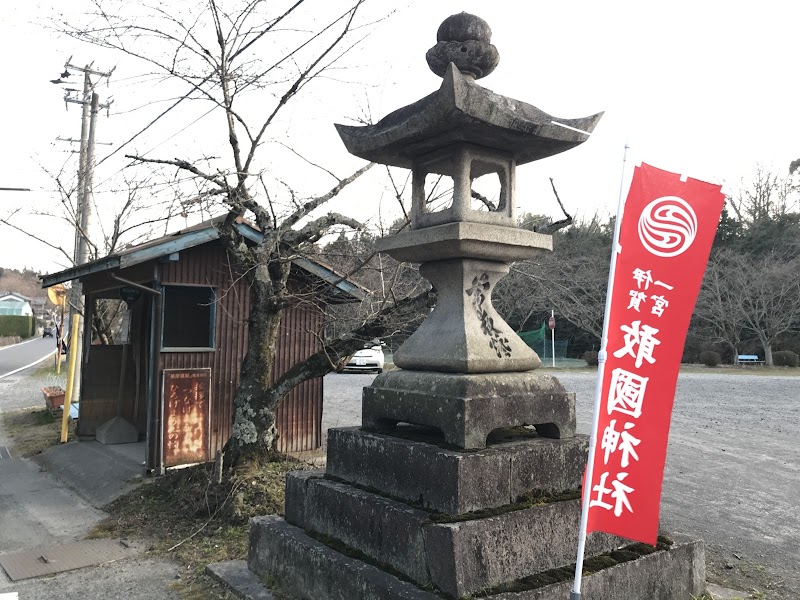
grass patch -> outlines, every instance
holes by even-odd
[[[706,544],[706,575],[707,581],[729,589],[742,590],[740,600],[796,600],[797,594],[791,594],[786,590],[783,578],[766,565],[713,544]]]
[[[12,444],[10,449],[12,456],[18,456],[29,457],[41,453],[49,447],[60,444],[61,426],[62,422],[60,411],[54,416],[45,408],[29,408],[20,410],[0,413],[3,429],[10,439]],[[69,435],[74,438],[75,423],[71,422],[69,426]]]
[[[234,598],[204,571],[209,563],[247,558],[249,517],[267,514],[284,514],[286,472],[307,468],[305,464],[287,460],[258,463],[241,466],[233,476],[218,483],[213,476],[213,465],[200,465],[173,471],[162,477],[153,479],[104,508],[110,515],[91,531],[89,537],[132,537],[149,539],[153,543],[149,552],[177,560],[186,568],[182,577],[172,588],[185,600],[204,598]]]
[[[60,369],[60,373],[57,374],[53,356],[49,357],[42,362],[32,373],[31,377],[37,379],[42,380],[41,386],[60,386],[66,388],[68,365],[63,354]]]

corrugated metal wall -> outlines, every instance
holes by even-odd
[[[166,285],[202,285],[216,288],[217,298],[215,332],[215,352],[163,352],[160,357],[159,380],[163,369],[187,369],[210,368],[212,377],[210,423],[210,445],[212,459],[229,439],[231,430],[233,394],[239,379],[239,371],[246,347],[247,335],[247,317],[249,313],[249,292],[244,282],[234,276],[222,248],[212,243],[181,252],[179,261],[161,264],[161,284]]]
[[[277,411],[276,424],[279,434],[278,450],[285,452],[293,452],[311,450],[321,447],[322,439],[321,425],[323,402],[322,378],[320,377],[305,382],[294,388],[287,396]],[[320,309],[311,305],[301,305],[285,312],[279,334],[279,340],[273,374],[273,381],[287,371],[290,367],[314,354],[322,348],[318,333],[322,331],[324,316]]]
[[[162,264],[161,281],[163,285],[208,285],[217,289],[215,352],[170,352],[161,354],[160,369],[173,368],[199,368],[210,367],[212,371],[211,424],[211,454],[216,456],[230,437],[233,399],[247,345],[247,321],[249,313],[249,291],[243,279],[235,276],[222,248],[212,243],[181,252],[180,261]],[[321,447],[322,378],[303,383],[293,390],[279,408],[276,425],[280,436],[278,449],[285,452],[312,450]],[[273,377],[277,377],[298,361],[305,359],[320,348],[318,335],[321,331],[324,317],[321,310],[311,305],[306,305],[287,310],[284,314]]]

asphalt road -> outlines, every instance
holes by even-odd
[[[8,377],[36,364],[54,352],[56,348],[56,343],[52,337],[41,338],[37,337],[27,341],[11,346],[0,347],[0,379]]]
[[[9,411],[35,406],[44,407],[44,402],[40,388],[44,385],[59,385],[64,386],[66,381],[66,373],[62,368],[62,377],[36,378],[30,376],[43,361],[50,355],[52,361],[52,355],[55,350],[55,341],[51,338],[35,338],[26,342],[12,346],[7,346],[0,348],[0,412]],[[0,440],[0,446],[4,445]]]
[[[690,535],[706,540],[707,563],[741,589],[770,587],[765,598],[787,600],[800,599],[800,434],[800,377],[759,375],[746,372],[738,373],[680,374],[675,400],[662,495],[661,527],[665,531]],[[349,374],[326,375],[323,427],[360,425],[360,389],[372,382],[373,375]],[[589,433],[596,375],[590,372],[558,371],[556,375],[568,390],[577,392],[578,433]]]

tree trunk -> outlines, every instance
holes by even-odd
[[[773,354],[771,344],[772,343],[768,341],[763,342],[763,346],[765,354],[765,366],[773,366]]]
[[[226,464],[233,465],[243,459],[265,457],[273,450],[277,439],[277,431],[275,425],[275,414],[278,403],[270,393],[272,369],[276,351],[278,334],[282,318],[282,309],[275,309],[272,282],[257,273],[266,267],[257,267],[255,275],[250,282],[250,313],[248,325],[248,347],[242,366],[239,383],[233,401],[234,414],[231,437],[225,448]]]
[[[734,365],[738,365],[738,355],[739,355],[737,346],[729,341],[727,342],[732,351],[732,356]]]

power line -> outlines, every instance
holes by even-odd
[[[146,152],[141,154],[141,156],[145,156],[162,145],[175,137],[199,121],[218,108],[215,106],[208,111],[181,129],[151,148]],[[148,126],[118,148],[98,163],[98,165],[111,156],[120,150],[127,144],[140,134],[144,132],[148,128],[155,123],[155,120],[148,125]],[[98,187],[102,185],[114,177],[132,163],[129,163],[98,184]],[[166,113],[162,113],[159,117],[164,115]],[[169,109],[170,111],[174,106]]]

